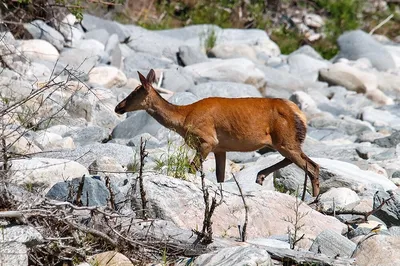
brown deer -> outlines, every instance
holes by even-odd
[[[215,97],[203,99],[192,104],[180,106],[172,104],[165,100],[160,95],[152,86],[155,81],[155,71],[151,69],[146,78],[138,72],[141,83],[133,92],[116,106],[115,112],[119,114],[139,110],[145,110],[162,125],[175,131],[182,136],[190,147],[197,151],[192,163],[196,170],[211,151],[215,154],[216,166],[216,176],[218,182],[223,182],[225,178],[226,151],[237,151],[241,152],[252,151],[265,147],[273,148],[286,158],[281,161],[259,172],[255,182],[261,185],[265,177],[271,173],[290,164],[294,163],[305,171],[310,177],[312,184],[314,197],[319,194],[319,166],[302,152],[301,146],[306,136],[306,118],[297,105],[288,100],[275,98],[223,98]]]

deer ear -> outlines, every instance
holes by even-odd
[[[150,84],[155,83],[156,77],[155,71],[152,69],[151,69],[148,74],[147,76],[147,80]]]
[[[148,83],[147,79],[138,71],[138,75],[141,83],[145,88]]]

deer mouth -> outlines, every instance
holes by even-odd
[[[115,113],[120,114],[124,114],[125,112],[124,108],[119,106],[118,104],[115,108]]]

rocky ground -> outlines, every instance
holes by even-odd
[[[111,198],[117,214],[139,219],[140,197],[136,184],[141,139],[147,140],[143,185],[148,203],[148,215],[153,222],[148,231],[156,238],[162,236],[168,241],[192,244],[196,238],[190,230],[200,228],[203,222],[204,206],[200,177],[190,174],[183,168],[183,179],[173,177],[178,171],[171,170],[192,155],[178,135],[164,128],[145,112],[140,111],[121,116],[114,113],[114,107],[139,84],[137,70],[145,74],[152,68],[156,69],[158,84],[154,85],[168,101],[177,104],[188,104],[210,96],[233,97],[278,97],[291,99],[306,113],[309,127],[303,150],[321,166],[321,197],[313,204],[301,203],[295,195],[301,195],[304,172],[295,166],[288,166],[267,177],[262,187],[254,183],[257,172],[281,159],[280,154],[268,152],[228,153],[226,182],[222,184],[223,202],[216,208],[212,221],[215,240],[208,252],[192,259],[193,265],[281,265],[290,258],[297,263],[319,263],[323,261],[329,265],[400,265],[400,189],[400,104],[400,47],[383,36],[372,36],[360,30],[343,33],[338,40],[341,52],[331,60],[324,60],[312,47],[304,46],[289,55],[281,54],[278,46],[261,30],[222,29],[212,25],[199,25],[160,31],[150,31],[134,25],[124,25],[85,14],[81,24],[70,14],[55,29],[38,20],[24,26],[35,39],[17,40],[10,33],[2,32],[0,36],[0,106],[2,130],[2,164],[3,180],[19,186],[8,190],[20,204],[13,208],[3,207],[0,258],[6,262],[1,265],[28,265],[28,249],[58,241],[49,232],[26,221],[19,224],[6,216],[12,211],[27,211],[38,202],[51,201],[53,207],[71,199],[71,191],[76,190],[84,175],[82,201],[84,206],[108,206]],[[214,159],[211,154],[204,164],[207,186],[217,198],[221,196],[216,183]],[[236,176],[249,208],[246,243],[239,242],[245,211],[239,190],[231,175]],[[95,255],[103,266],[109,253]],[[84,226],[90,216],[89,212],[77,220]],[[294,231],[300,239],[291,250]],[[130,265],[121,253],[112,259],[119,259]],[[209,44],[211,36],[217,37],[211,48]],[[306,202],[315,200],[306,192]],[[159,256],[152,261],[157,264],[163,259]],[[380,232],[370,230],[380,224]],[[181,256],[180,264],[189,260]]]

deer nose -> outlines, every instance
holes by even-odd
[[[119,105],[118,104],[115,108],[115,112],[118,114],[124,114],[125,112],[125,110]]]

